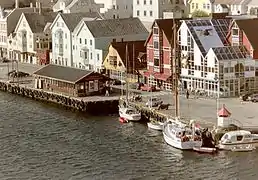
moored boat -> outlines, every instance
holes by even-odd
[[[140,121],[141,119],[141,113],[139,112],[135,109],[131,107],[119,107],[119,112],[120,118],[122,118],[127,121]]]
[[[186,125],[182,123],[174,121],[170,121],[170,120],[164,124],[163,135],[165,142],[173,147],[183,150],[192,150],[194,146],[195,147],[200,147],[202,144],[202,140],[200,136],[195,134],[195,130],[194,128],[192,129],[190,128]]]
[[[151,129],[162,131],[163,129],[164,123],[157,121],[151,121],[147,123],[147,126]]]
[[[258,134],[251,134],[251,132],[250,131],[242,130],[234,130],[236,131],[231,131],[224,134],[219,142],[218,147],[219,149],[224,150],[230,150],[235,149],[236,152],[238,150],[236,149],[241,149],[241,147],[245,147],[246,146],[251,145],[254,147],[258,147]]]
[[[200,153],[208,153],[212,154],[217,152],[217,149],[215,148],[201,147],[193,147],[193,150]]]

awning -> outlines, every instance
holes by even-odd
[[[225,107],[225,105],[223,105],[222,109],[219,110],[218,115],[220,117],[230,117],[231,115],[231,114]]]

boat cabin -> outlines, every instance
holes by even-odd
[[[252,136],[250,131],[240,130],[238,131],[233,131],[226,133],[222,136],[221,141],[223,143],[237,143],[241,142],[248,141],[252,140]]]

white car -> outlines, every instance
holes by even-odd
[[[146,106],[151,107],[156,107],[163,103],[163,102],[160,98],[154,97],[152,98],[151,98],[146,102]]]

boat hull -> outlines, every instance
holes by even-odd
[[[208,153],[212,154],[217,152],[217,149],[215,148],[199,147],[193,147],[193,150],[199,153]]]
[[[155,123],[149,122],[148,121],[147,126],[151,129],[162,131],[163,127],[163,125],[159,123]]]
[[[165,141],[166,141],[166,143],[173,147],[178,148],[176,149],[187,150],[193,150],[193,147],[197,146],[198,147],[202,145],[202,142],[200,141],[191,141],[183,142],[168,136],[165,132],[163,132],[163,136]]]
[[[125,119],[129,121],[140,121],[141,119],[141,115],[139,114],[135,114],[131,115],[127,114],[124,113],[119,111],[119,115],[120,117]]]
[[[218,144],[218,148],[221,150],[226,150],[230,151],[235,148],[238,149],[239,147],[251,144],[254,148],[257,148],[258,146],[258,141],[250,141],[252,142],[238,143],[231,143],[233,144],[227,143],[220,143]]]

